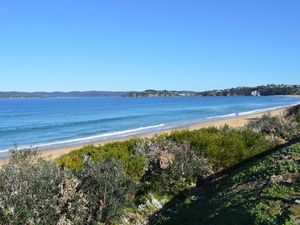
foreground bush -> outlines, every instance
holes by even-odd
[[[85,165],[85,169],[77,173],[73,173],[69,170],[63,169],[57,166],[54,162],[40,158],[35,151],[20,151],[14,151],[9,161],[0,171],[0,224],[94,224],[99,221],[104,223],[118,219],[126,202],[133,192],[134,182],[125,176],[121,163],[116,161],[108,160],[105,161],[101,160],[96,163],[86,160]]]
[[[101,160],[94,163],[90,161],[87,162],[84,170],[77,175],[78,179],[82,182],[78,185],[78,190],[83,193],[86,203],[84,207],[86,215],[83,221],[86,224],[93,224],[97,221],[104,223],[107,223],[119,219],[122,214],[122,208],[127,204],[129,199],[134,193],[134,184],[133,180],[126,178],[123,170],[122,165],[119,161],[105,160]]]
[[[248,128],[256,132],[263,133],[265,133],[270,139],[274,141],[285,142],[292,139],[300,134],[299,124],[297,122],[293,116],[283,116],[273,117],[268,115],[264,115],[264,116],[256,120],[248,122],[247,128]]]
[[[57,159],[57,161],[60,166],[72,169],[78,170],[82,170],[84,167],[84,159],[87,155],[92,161],[98,161],[101,159],[105,160],[112,159],[122,161],[123,165],[125,171],[128,176],[138,181],[144,174],[144,169],[146,162],[146,160],[144,156],[136,153],[135,146],[139,139],[130,139],[132,140],[115,142],[106,144],[102,146],[96,146],[90,145],[82,148],[78,150],[75,150]]]
[[[185,142],[182,144],[177,144],[173,141],[163,138],[154,138],[156,139],[141,141],[136,147],[136,151],[147,158],[147,164],[145,170],[145,174],[141,181],[141,189],[145,192],[149,191],[167,194],[175,194],[191,185],[199,177],[204,177],[211,173],[212,173],[211,167],[207,159],[201,155],[197,155],[191,148],[189,143]]]
[[[276,144],[267,140],[266,139],[264,134],[258,133],[248,129],[243,130],[239,130],[231,128],[227,126],[219,129],[217,128],[208,128],[191,131],[185,130],[180,130],[172,132],[167,138],[172,140],[180,144],[185,142],[189,142],[196,155],[200,156],[204,155],[209,161],[213,166],[213,170],[216,172],[226,168],[228,168],[246,159],[273,147]]]
[[[294,117],[297,122],[300,123],[300,105],[295,105],[297,106],[294,106],[290,108],[289,108],[287,116]]]

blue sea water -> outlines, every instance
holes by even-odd
[[[36,146],[40,149],[48,149],[62,146],[75,145],[97,141],[113,139],[124,137],[131,135],[157,131],[176,127],[185,126],[193,123],[210,120],[225,116],[234,116],[237,111],[240,115],[263,110],[295,104],[300,102],[300,98],[282,96],[252,97],[184,97],[162,98],[119,98],[115,97],[101,98],[56,98],[34,99],[0,99],[0,154],[6,152],[15,145],[22,147]]]

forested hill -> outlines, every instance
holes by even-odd
[[[300,95],[300,85],[277,85],[271,84],[273,85],[266,85],[254,87],[240,87],[227,89],[217,90],[213,90],[201,92],[183,91],[178,91],[156,90],[147,90],[140,92],[134,92],[126,93],[123,97],[164,97],[187,96],[257,96],[280,95]]]
[[[202,92],[197,93],[203,96],[249,96],[253,95],[255,96],[282,95],[299,95],[300,93],[300,85],[262,85],[264,86],[250,87],[240,87],[227,89],[219,90],[214,90]]]

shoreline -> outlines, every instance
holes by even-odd
[[[257,112],[245,115],[234,117],[229,117],[219,118],[211,121],[203,122],[196,123],[185,126],[173,128],[145,134],[138,134],[132,135],[125,137],[102,141],[97,141],[89,143],[81,144],[77,146],[64,147],[60,147],[52,149],[46,150],[40,150],[41,154],[45,157],[54,159],[62,155],[81,148],[88,145],[101,145],[113,142],[122,141],[128,140],[132,138],[151,138],[157,135],[164,134],[168,134],[176,130],[184,130],[182,129],[195,130],[210,127],[221,127],[227,124],[231,127],[235,128],[239,128],[244,126],[248,122],[252,120],[258,119],[264,115],[279,116],[284,114],[291,106],[288,106],[277,109],[275,109],[262,112]]]
[[[112,139],[108,140],[96,141],[89,143],[79,144],[74,146],[58,147],[51,149],[36,149],[44,157],[49,159],[53,159],[57,158],[74,150],[76,150],[88,145],[102,145],[113,142],[122,141],[128,140],[132,138],[150,138],[156,135],[164,134],[168,134],[176,130],[184,130],[182,129],[195,130],[210,127],[221,127],[227,124],[228,125],[233,128],[239,128],[244,126],[248,122],[259,118],[267,114],[273,116],[277,116],[282,115],[286,112],[288,108],[293,106],[285,106],[280,108],[268,110],[260,112],[255,112],[244,115],[223,117],[217,118],[210,121],[205,121],[178,127],[171,128],[164,130],[156,131],[148,133],[130,135],[125,137]],[[0,158],[0,167],[8,159],[8,155],[3,156],[5,157]]]

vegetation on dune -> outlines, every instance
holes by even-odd
[[[153,192],[163,194],[173,195],[187,188],[196,181],[197,177],[205,177],[213,172],[212,171],[210,164],[206,158],[196,153],[190,146],[188,142],[185,142],[181,144],[177,144],[173,141],[163,138],[156,138],[153,140],[146,140],[137,144],[136,149],[141,155],[145,155],[147,159],[147,164],[145,168],[145,174],[141,180],[140,191],[145,194],[146,193]]]
[[[217,181],[203,186],[197,190],[193,190],[185,191],[184,195],[174,198],[150,218],[150,224],[165,224],[180,224],[185,225],[201,224],[206,225],[215,224],[230,225],[234,224],[253,225],[276,225],[280,224],[291,225],[299,224],[300,220],[300,208],[296,201],[300,196],[300,166],[299,162],[300,156],[300,144],[295,144],[290,147],[284,148],[277,152],[257,160],[248,163],[230,173],[228,177],[216,179]]]
[[[97,222],[107,223],[120,217],[122,210],[134,192],[134,182],[130,179],[126,177],[121,163],[117,161],[111,160],[93,162],[86,158],[84,169],[80,173],[62,168],[58,166],[53,161],[42,159],[35,151],[21,150],[13,152],[9,161],[0,171],[0,223],[5,225],[16,224],[93,224]]]
[[[293,117],[294,117],[297,122],[300,123],[300,105],[295,105],[297,106],[291,107],[288,111],[288,116]]]
[[[149,139],[134,139],[97,146],[90,145],[71,152],[53,161],[43,159],[35,151],[13,151],[10,160],[0,171],[0,224],[145,224],[149,223],[158,224],[294,224],[290,213],[300,209],[287,200],[299,197],[299,145],[284,149],[259,161],[254,162],[232,172],[229,177],[222,180],[222,176],[212,184],[211,178],[227,170],[232,171],[233,167],[294,138],[299,136],[299,105],[290,109],[286,116],[279,117],[266,116],[251,122],[244,129],[233,129],[227,126],[220,128],[208,128],[191,131],[185,130],[175,131],[168,135],[162,135]],[[242,220],[248,218],[247,222]]]
[[[264,134],[258,133],[249,129],[238,130],[226,126],[222,128],[206,128],[192,131],[186,130],[177,130],[168,135],[161,135],[149,140],[134,139],[126,141],[110,143],[103,146],[88,146],[65,155],[61,157],[57,160],[61,166],[74,169],[79,169],[83,167],[83,162],[86,155],[90,156],[92,160],[106,159],[113,158],[121,160],[124,164],[125,170],[127,174],[139,180],[144,175],[144,171],[147,161],[147,157],[151,157],[146,152],[157,148],[163,151],[169,148],[173,151],[176,151],[176,148],[187,148],[189,154],[194,155],[200,158],[206,157],[215,172],[234,165],[241,161],[275,146],[277,143],[266,139]],[[152,146],[153,149],[147,150],[138,148],[145,147],[145,142],[148,147]]]
[[[57,159],[59,165],[70,169],[81,170],[84,168],[84,160],[87,155],[93,161],[114,159],[122,162],[125,171],[128,176],[136,180],[140,180],[144,173],[144,168],[146,164],[146,159],[144,155],[138,154],[135,150],[135,146],[139,139],[132,139],[127,141],[109,143],[105,145],[101,146],[96,146],[90,145],[82,148],[78,150],[73,151]]]
[[[300,134],[299,123],[296,117],[294,116],[284,116],[286,117],[281,116],[273,117],[268,115],[264,115],[262,118],[252,121],[248,123],[247,128],[251,129],[257,132],[258,133],[263,133],[267,135],[270,139],[274,141],[278,141],[283,143],[296,137]]]
[[[192,149],[199,155],[203,155],[207,157],[213,167],[213,171],[216,172],[226,168],[228,168],[238,163],[239,162],[273,147],[276,143],[271,141],[267,141],[264,134],[254,132],[248,129],[242,130],[238,130],[230,128],[226,126],[220,129],[216,128],[207,128],[198,130],[190,131],[187,130],[181,131],[180,130],[172,132],[168,137],[169,138],[177,143],[182,143],[186,141],[190,143]]]

